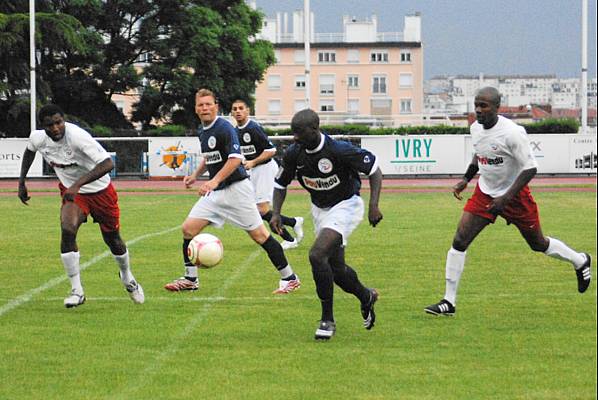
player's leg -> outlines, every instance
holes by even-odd
[[[84,290],[81,283],[80,270],[80,255],[76,241],[77,232],[80,226],[86,219],[86,214],[75,202],[69,201],[63,201],[60,217],[61,221],[61,259],[66,273],[71,284],[71,294],[64,299],[64,304],[66,308],[77,307],[85,302]]]
[[[591,258],[589,254],[576,251],[560,240],[550,237],[545,237],[542,232],[539,222],[531,228],[528,228],[524,225],[517,225],[520,232],[532,250],[546,254],[548,256],[571,263],[574,268],[576,273],[579,293],[584,293],[590,285],[591,277]]]
[[[334,282],[344,291],[353,295],[358,298],[361,304],[361,311],[364,322],[364,327],[369,330],[373,327],[376,319],[376,315],[374,309],[374,305],[378,298],[378,293],[376,289],[365,287],[360,281],[356,271],[345,262],[345,250],[344,246],[339,246],[334,254],[330,258],[330,263],[334,277]]]
[[[263,220],[269,223],[271,219],[272,215],[270,208],[270,203],[266,201],[265,202],[257,203],[258,210],[262,219]],[[290,234],[283,226],[282,233],[279,234],[285,242],[289,242],[290,243],[296,241]],[[281,216],[283,220],[289,218]],[[284,250],[284,245],[283,248]]]
[[[134,303],[139,304],[144,303],[144,292],[142,287],[135,278],[131,270],[129,253],[125,243],[120,236],[119,230],[109,231],[104,231],[102,228],[102,236],[105,242],[108,246],[119,268],[119,277],[125,289]]]
[[[445,268],[445,294],[443,299],[438,303],[429,306],[424,309],[425,312],[435,315],[454,315],[455,311],[457,292],[462,273],[464,268],[466,257],[466,251],[469,246],[477,236],[491,221],[486,218],[464,210],[453,239],[452,246],[447,253]]]
[[[287,294],[299,288],[301,283],[298,277],[294,272],[286,257],[280,244],[273,237],[264,225],[260,223],[259,226],[247,231],[250,237],[265,250],[273,266],[276,268],[280,275],[279,287],[272,293],[276,294]]]

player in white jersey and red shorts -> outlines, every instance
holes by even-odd
[[[497,216],[503,217],[508,223],[516,226],[532,250],[569,262],[573,265],[577,278],[578,290],[581,294],[587,290],[591,279],[591,258],[589,254],[577,252],[558,239],[543,236],[537,206],[527,185],[537,172],[537,163],[533,155],[525,129],[504,117],[499,115],[500,95],[494,87],[485,87],[478,91],[475,98],[476,121],[470,128],[474,152],[474,156],[462,180],[453,187],[453,195],[461,201],[461,193],[479,170],[480,176],[472,197],[467,201],[450,250],[447,255],[445,271],[445,296],[440,302],[427,307],[423,310],[428,314],[453,316],[455,312],[457,289],[465,262],[467,248],[487,225],[495,222]]]
[[[110,249],[119,267],[121,281],[132,300],[139,304],[144,302],[143,288],[136,281],[130,269],[129,253],[125,244],[120,235],[120,213],[117,194],[111,182],[109,173],[114,167],[111,157],[89,133],[73,124],[64,121],[64,113],[58,106],[50,104],[41,108],[38,117],[43,129],[32,131],[23,157],[19,182],[18,198],[27,206],[30,199],[25,182],[26,177],[37,152],[41,153],[44,159],[54,170],[60,182],[59,187],[62,199],[61,216],[61,258],[66,272],[71,283],[71,294],[63,300],[67,308],[77,307],[86,301],[80,277],[80,255],[76,240],[77,233],[81,224],[87,221],[89,214],[99,224],[103,239]]]

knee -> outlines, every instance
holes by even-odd
[[[462,252],[466,251],[469,243],[463,238],[463,236],[458,233],[457,233],[454,238],[452,243],[452,247],[456,250]]]
[[[76,225],[66,222],[63,221],[61,224],[61,228],[62,236],[73,237],[75,237],[77,233],[78,228]]]
[[[310,264],[314,267],[318,266],[327,261],[328,257],[326,250],[326,249],[317,246],[313,246],[310,250],[309,255]]]
[[[539,252],[545,253],[548,248],[549,245],[547,240],[536,240],[528,242],[528,244],[532,251]]]
[[[184,238],[188,238],[190,239],[199,234],[200,230],[198,230],[192,222],[186,221],[182,224],[182,233]]]

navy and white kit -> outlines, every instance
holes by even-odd
[[[255,204],[255,193],[244,168],[241,165],[211,192],[201,197],[192,208],[188,216],[197,219],[205,219],[217,227],[221,227],[226,220],[246,231],[254,230],[263,223]],[[200,154],[205,160],[210,179],[214,177],[222,168],[229,158],[242,158],[237,134],[234,127],[227,121],[218,117],[208,126],[200,126],[197,131],[200,142]]]
[[[238,135],[241,148],[241,154],[249,161],[253,160],[260,156],[263,152],[270,152],[275,153],[276,149],[261,126],[253,120],[249,120],[246,124],[236,128]],[[256,203],[260,204],[266,202],[271,203],[274,185],[274,180],[278,170],[278,164],[272,158],[262,164],[258,165],[247,171],[254,188],[256,196]]]
[[[369,176],[377,171],[378,163],[375,155],[367,150],[359,148],[347,142],[334,140],[327,135],[322,133],[320,143],[315,149],[309,150],[296,143],[289,146],[283,158],[282,165],[275,180],[275,187],[285,189],[295,177],[299,182],[310,194],[312,205],[312,215],[315,227],[316,235],[324,228],[329,228],[341,234],[343,238],[343,245],[347,244],[347,239],[363,218],[364,212],[364,204],[359,194],[361,186],[360,172]]]

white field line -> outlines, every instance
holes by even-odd
[[[114,399],[129,399],[134,398],[138,389],[145,387],[146,382],[152,380],[154,375],[160,372],[161,365],[176,353],[179,349],[185,345],[185,341],[209,314],[214,304],[225,299],[225,293],[243,274],[263,250],[259,249],[250,254],[247,258],[223,284],[213,296],[207,297],[203,306],[185,326],[175,334],[172,335],[170,342],[160,353],[156,355],[153,362],[148,362],[147,367],[138,373],[136,377],[133,377],[133,381],[123,386],[123,391],[116,394],[109,395],[105,398]]]
[[[0,317],[12,310],[28,302],[36,295],[54,287],[62,283],[68,279],[66,275],[62,275],[62,276],[51,279],[37,288],[32,289],[21,295],[8,301],[8,302],[0,307]],[[127,246],[131,246],[138,242],[148,238],[169,233],[180,228],[180,226],[176,226],[162,231],[143,235],[133,239],[133,240],[127,242]],[[90,260],[80,265],[80,270],[82,271],[112,254],[109,250],[95,256]]]

